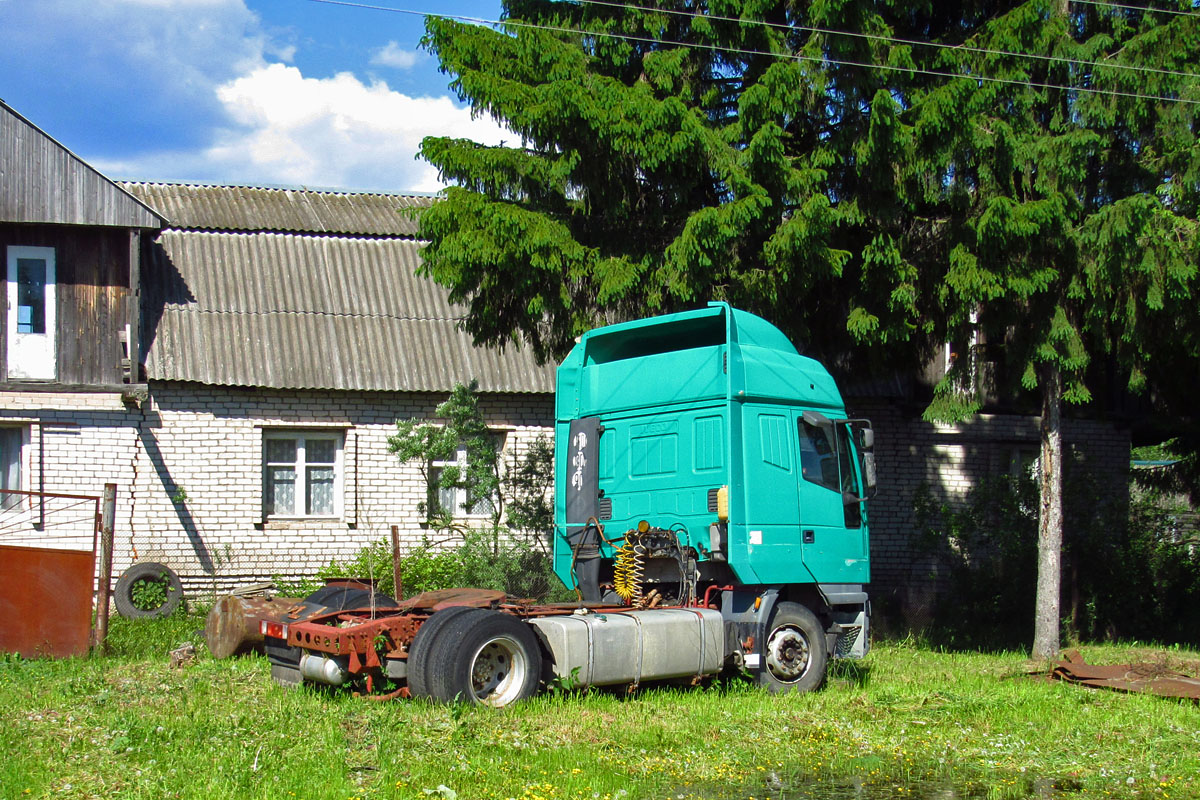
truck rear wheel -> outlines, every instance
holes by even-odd
[[[827,653],[824,630],[814,614],[802,605],[790,602],[780,602],[772,615],[763,651],[763,666],[757,677],[758,683],[772,692],[805,692],[818,688],[825,680]]]
[[[447,608],[436,612],[425,621],[418,630],[409,649],[407,669],[407,679],[410,696],[430,698],[430,674],[431,658],[434,653],[439,636],[448,624],[469,612],[481,611],[477,608],[464,606]]]
[[[434,699],[449,702],[457,700],[496,707],[504,707],[537,693],[541,676],[543,659],[537,637],[529,624],[508,614],[496,611],[486,611],[479,614],[462,616],[452,621],[437,639],[432,655],[429,691]]]

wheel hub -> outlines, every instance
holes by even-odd
[[[803,676],[810,663],[809,645],[805,636],[796,626],[784,625],[772,631],[766,644],[766,660],[767,668],[775,678],[783,682],[792,682]]]
[[[471,689],[477,700],[486,705],[503,706],[517,699],[524,681],[527,668],[524,655],[518,644],[505,637],[489,640],[477,651],[471,666]]]

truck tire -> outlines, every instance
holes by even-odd
[[[772,615],[763,649],[763,665],[757,676],[758,683],[772,692],[806,692],[817,688],[824,682],[828,655],[824,630],[816,616],[805,606],[791,602],[780,602]]]
[[[324,606],[331,612],[374,607],[379,608],[392,608],[396,606],[396,601],[389,596],[366,589],[339,587],[325,587],[307,598],[304,603],[314,606]]]
[[[434,651],[440,634],[449,623],[470,612],[480,611],[480,609],[467,606],[445,608],[434,613],[419,628],[410,647],[407,668],[407,678],[410,697],[432,699],[429,693],[431,656]]]
[[[429,694],[433,699],[445,702],[459,701],[496,707],[505,707],[535,694],[539,688],[543,658],[536,634],[528,623],[503,612],[488,610],[478,614],[462,616],[450,622],[435,642],[429,673]]]
[[[178,575],[167,566],[156,562],[138,562],[126,569],[117,581],[114,591],[114,601],[118,614],[129,619],[159,618],[168,616],[178,608],[183,598],[182,586]]]

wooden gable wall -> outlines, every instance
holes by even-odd
[[[126,229],[70,226],[0,224],[0,254],[5,254],[10,245],[55,248],[56,272],[56,323],[57,377],[54,383],[72,386],[118,385],[129,381],[122,340],[128,323],[136,323],[136,316],[131,318],[131,257],[136,271],[137,235]],[[0,304],[0,385],[28,382],[7,380],[8,367],[7,358],[8,313],[7,302]]]

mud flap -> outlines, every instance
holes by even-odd
[[[599,417],[588,417],[574,420],[570,423],[566,494],[567,539],[572,549],[574,570],[577,585],[585,601],[599,602],[600,538],[596,525],[599,499],[598,446],[601,429]]]

